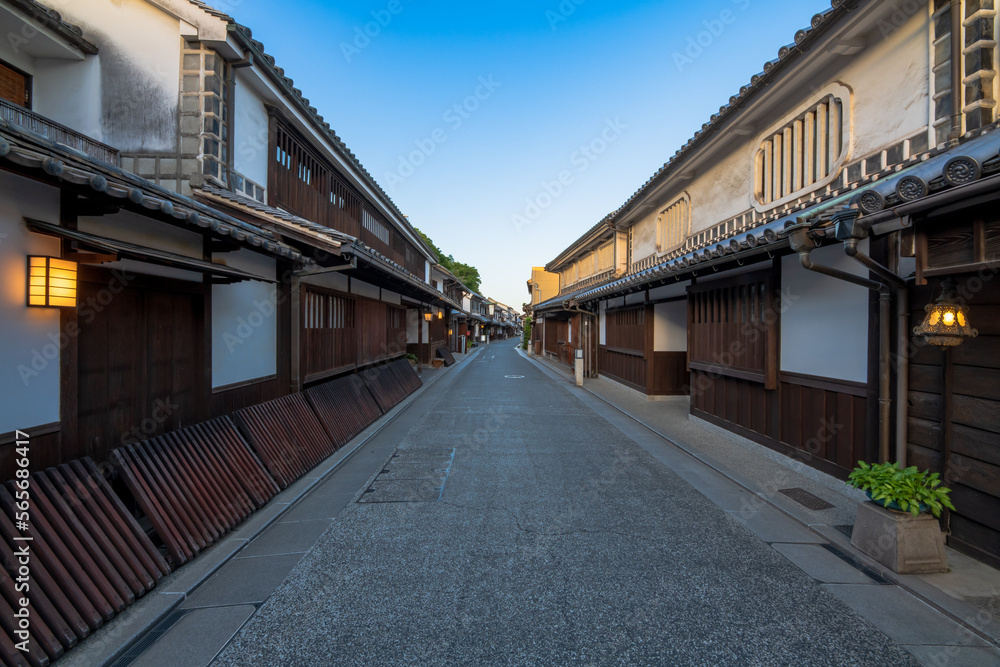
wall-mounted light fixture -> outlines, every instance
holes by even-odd
[[[45,256],[28,256],[27,305],[35,307],[76,307],[78,266],[76,262]]]
[[[424,317],[425,321],[429,323],[432,319],[432,313],[428,311],[424,313]]]
[[[438,320],[443,319],[443,311],[441,310],[440,309],[437,313],[437,318],[440,319]]]
[[[960,304],[955,294],[956,284],[955,280],[947,277],[942,283],[940,295],[935,302],[925,306],[926,315],[922,323],[913,330],[914,334],[923,336],[927,343],[941,347],[953,347],[961,344],[965,338],[972,338],[978,336],[978,331],[969,326],[968,316],[966,307]]]

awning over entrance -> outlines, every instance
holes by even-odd
[[[219,264],[149,247],[69,229],[41,221],[25,218],[28,228],[36,232],[77,242],[97,252],[114,256],[118,259],[133,259],[155,264],[193,271],[224,279],[227,283],[248,280],[275,283],[273,279],[266,278],[238,269]]]

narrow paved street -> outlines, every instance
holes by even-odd
[[[385,664],[615,664],[914,665],[911,657],[785,558],[520,355],[512,342],[493,344],[433,386],[366,447],[398,448],[375,481],[363,486],[287,577],[218,656],[217,665]],[[329,496],[305,500],[317,509]]]

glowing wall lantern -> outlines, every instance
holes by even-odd
[[[77,263],[52,257],[42,256],[28,256],[28,286],[27,305],[39,307],[76,307],[77,285]]]
[[[438,320],[443,319],[443,312],[442,310],[438,310],[437,315]]]
[[[942,291],[936,302],[925,306],[926,315],[921,325],[914,328],[914,334],[923,336],[929,344],[941,347],[951,347],[959,345],[966,338],[977,337],[978,331],[970,327],[966,308],[960,304],[955,294],[956,286],[954,279],[948,278],[942,282]]]
[[[424,314],[424,318],[426,322],[430,322],[432,319],[432,313],[430,312],[425,312]]]

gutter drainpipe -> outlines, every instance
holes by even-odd
[[[802,220],[786,229],[792,249],[797,253],[803,268],[879,292],[879,461],[884,463],[889,461],[891,428],[891,342],[890,329],[892,292],[905,287],[905,282],[891,271],[860,251],[858,247],[861,239],[868,237],[869,229],[867,225],[856,221],[860,213],[857,209],[845,209],[832,216],[836,226],[836,238],[844,242],[845,254],[860,263],[881,279],[881,281],[862,277],[831,267],[814,263],[810,255],[817,246],[815,239],[809,234],[811,224]]]

